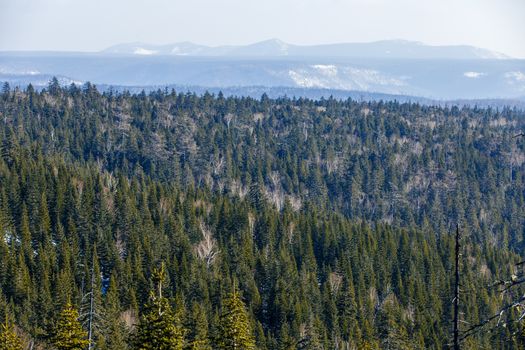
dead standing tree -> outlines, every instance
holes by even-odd
[[[459,335],[459,287],[460,279],[459,260],[460,252],[459,254],[460,244],[460,239],[459,224],[456,225],[455,248],[455,272],[454,295],[454,300],[453,298],[454,306],[454,328],[453,332],[454,340],[454,350],[460,350]]]
[[[201,221],[200,228],[203,238],[201,241],[194,246],[194,251],[198,258],[199,258],[205,262],[208,269],[212,266],[217,257],[219,253],[217,246],[217,241],[213,237],[211,231]]]
[[[468,329],[461,331],[459,327],[460,322],[462,322],[459,318],[461,276],[459,264],[460,260],[460,242],[461,236],[459,226],[457,224],[455,239],[455,270],[454,291],[453,306],[454,310],[453,325],[453,344],[451,344],[454,350],[459,350],[462,343],[482,330],[492,331],[499,327],[506,327],[511,322],[520,323],[525,320],[525,293],[519,293],[514,297],[511,296],[510,301],[504,305],[494,314],[478,323],[471,326]],[[498,288],[497,291],[503,295],[514,293],[519,286],[525,286],[525,260],[517,263],[514,267],[523,269],[520,273],[513,274],[507,279],[497,281],[487,288]],[[517,318],[513,320],[504,320],[505,316],[513,310],[517,310],[518,314]],[[516,332],[510,335],[513,337],[519,334]]]
[[[459,261],[459,226],[457,226],[456,235],[455,264],[455,270],[454,307],[454,341],[453,345],[455,350],[459,350],[461,343],[482,330],[490,326],[489,330],[493,330],[501,326],[505,327],[511,322],[522,323],[525,319],[525,292],[516,293],[519,286],[525,286],[525,260],[514,265],[517,269],[521,268],[521,273],[513,274],[508,279],[497,281],[489,287],[492,288],[499,288],[498,291],[503,297],[506,293],[511,295],[510,301],[501,307],[496,313],[489,317],[461,332],[459,330],[459,288],[460,284]],[[516,319],[512,320],[503,320],[513,310],[519,311]],[[512,138],[525,137],[525,133],[521,132],[513,136]],[[510,335],[514,338],[520,330],[518,326],[518,331]],[[511,293],[515,291],[515,297]]]
[[[472,336],[478,332],[493,324],[490,329],[491,330],[501,326],[506,327],[510,321],[520,323],[525,319],[525,294],[520,294],[516,297],[510,299],[512,300],[502,307],[494,314],[479,323],[474,325],[462,332],[459,341],[461,342]],[[498,281],[491,286],[492,287],[500,288],[497,291],[503,294],[509,294],[517,289],[518,286],[525,286],[525,273],[522,271],[520,275],[512,274],[509,279]],[[518,310],[518,315],[517,319],[504,321],[505,315],[514,310]],[[517,268],[521,268],[525,267],[525,261],[521,261],[515,265]],[[510,336],[517,336],[516,332]]]

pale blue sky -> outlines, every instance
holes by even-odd
[[[389,39],[401,39],[421,41],[430,44],[467,44],[499,51],[514,57],[525,58],[525,0],[262,0],[38,0],[0,0],[0,50],[63,50],[96,51],[118,43],[137,41],[159,44],[186,41],[209,45],[246,44],[271,38],[277,38],[293,44],[314,44],[344,42],[359,42]]]

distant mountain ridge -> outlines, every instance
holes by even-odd
[[[420,43],[400,40],[389,40],[370,43],[355,43],[306,46],[294,45],[273,39],[249,45],[212,47],[185,42],[166,45],[152,45],[140,43],[120,44],[99,52],[0,52],[0,82],[6,81],[13,85],[46,85],[50,77],[56,76],[62,81],[80,83],[89,81],[98,85],[140,87],[177,85],[224,89],[229,88],[243,90],[256,86],[271,88],[317,89],[324,91],[357,91],[394,95],[417,96],[433,100],[494,99],[521,99],[525,94],[525,59],[512,59],[498,53],[469,46],[431,46]]]
[[[100,52],[106,54],[129,55],[145,55],[149,56],[156,55],[191,56],[228,57],[281,57],[286,56],[309,57],[359,57],[419,59],[509,59],[510,57],[502,53],[467,45],[455,45],[437,46],[427,45],[419,42],[403,40],[388,40],[360,43],[345,43],[310,45],[299,45],[289,44],[278,39],[272,39],[247,45],[218,46],[214,47],[185,42],[162,45],[156,45],[138,42],[117,44]]]

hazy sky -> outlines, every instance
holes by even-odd
[[[420,41],[431,44],[467,44],[499,51],[515,57],[525,58],[525,0],[256,0],[0,0],[0,50],[63,50],[96,51],[118,43],[136,41],[158,44],[186,41],[209,45],[246,44],[273,38],[296,44],[309,44],[370,41],[388,39],[403,39]]]

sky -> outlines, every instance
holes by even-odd
[[[350,42],[364,42],[393,39],[413,40],[433,45],[447,45],[466,44],[498,51],[516,58],[525,58],[525,0],[241,0],[0,0],[0,51],[20,50],[97,51],[115,44],[138,41],[154,44],[164,44],[185,41],[214,46],[248,44],[272,38],[277,38],[291,44],[316,44]]]

